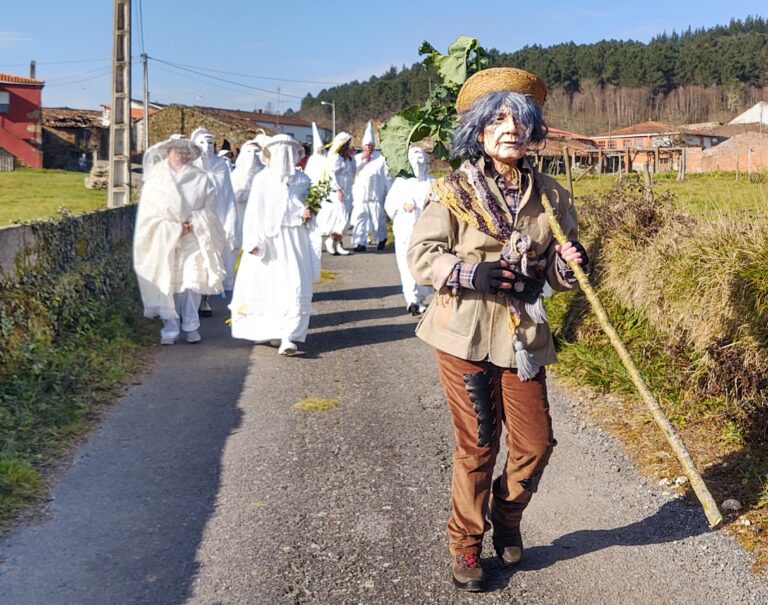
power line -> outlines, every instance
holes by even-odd
[[[254,75],[220,70],[178,63],[174,65],[196,69],[205,72],[217,73],[227,75],[231,75],[249,78],[276,81],[296,83],[320,84],[324,84],[337,86],[342,84],[337,82],[317,81],[304,80],[280,78]]]
[[[155,68],[167,73],[186,78],[192,81],[199,82],[210,86],[211,82],[198,78],[196,78],[185,73],[180,73],[174,69],[170,69],[161,65],[156,65]],[[243,93],[242,90],[226,86],[218,85],[220,89],[226,90],[237,93]],[[255,94],[254,97],[262,99],[272,99],[271,95]]]
[[[46,83],[46,88],[53,87],[67,86],[72,84],[79,83],[92,80],[110,75],[111,71],[111,67],[102,69],[102,73],[88,77],[79,79],[70,80],[63,82],[57,82],[52,84]]]
[[[203,77],[241,87],[266,93],[273,95],[278,95],[277,91],[274,91],[253,86],[207,74],[181,65],[162,60],[152,57],[147,57],[156,62],[164,64],[181,70],[190,72]],[[301,100],[305,97],[302,96],[292,95],[282,92],[281,96],[289,97]]]
[[[102,58],[100,59],[70,60],[62,61],[54,61],[50,62],[42,61],[37,61],[36,63],[38,67],[45,65],[55,65],[68,64],[81,63],[98,62],[107,61],[111,62],[111,58]],[[23,63],[21,64],[4,64],[0,65],[0,67],[25,67],[29,65],[29,63]]]

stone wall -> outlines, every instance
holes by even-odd
[[[247,123],[237,124],[229,124],[200,110],[180,105],[171,105],[149,117],[149,141],[150,145],[167,139],[173,134],[181,133],[188,137],[198,127],[206,128],[213,134],[217,150],[221,148],[225,139],[229,142],[233,150],[242,146],[244,142],[252,138],[261,130],[259,126]]]
[[[108,242],[110,246],[132,240],[137,206],[131,205],[115,209],[102,210],[87,214],[62,218],[56,222],[88,234],[88,239],[102,239],[101,243]],[[9,278],[13,278],[17,270],[32,266],[37,262],[40,232],[38,224],[13,225],[0,227],[0,272]],[[84,243],[75,238],[70,242],[72,250],[61,250],[62,256],[75,254]],[[95,245],[100,242],[90,241],[88,245]]]

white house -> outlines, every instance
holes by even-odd
[[[729,122],[729,124],[761,124],[768,125],[768,102],[760,101],[746,111]]]

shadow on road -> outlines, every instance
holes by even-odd
[[[378,298],[382,298],[399,294],[403,291],[400,285],[380,286],[365,288],[357,288],[342,290],[331,290],[315,292],[313,296],[313,302],[321,302],[337,300],[362,300]]]
[[[572,559],[600,550],[616,546],[640,546],[671,542],[696,536],[710,531],[703,513],[695,514],[677,499],[666,503],[652,515],[640,521],[625,526],[608,529],[576,531],[557,538],[552,544],[526,548],[523,562],[519,567],[506,569],[499,566],[494,562],[485,561],[490,566],[489,590],[498,590],[506,587],[515,570],[535,571],[546,568],[560,561]]]
[[[306,344],[303,348],[303,356],[314,357],[327,352],[358,347],[365,347],[412,338],[415,338],[415,326],[413,322],[402,324],[395,324],[346,328],[335,330],[325,331],[320,334],[308,336]]]
[[[79,453],[73,465],[54,489],[51,519],[30,531],[14,531],[0,550],[0,560],[6,558],[0,570],[0,603],[77,603],[81,605],[112,603],[185,603],[198,568],[197,551],[209,519],[214,513],[221,480],[221,457],[228,437],[242,422],[238,402],[249,365],[249,352],[229,336],[223,300],[211,300],[216,316],[201,321],[202,344],[192,345],[182,342],[159,350],[154,369],[129,391]]]
[[[394,317],[403,317],[407,315],[406,311],[404,307],[400,306],[396,307],[364,309],[359,309],[320,314],[312,317],[310,321],[310,329],[314,329],[330,327],[370,320],[386,319]]]

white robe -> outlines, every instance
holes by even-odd
[[[321,208],[317,216],[317,224],[322,235],[328,235],[332,233],[343,234],[349,221],[352,204],[352,187],[355,171],[354,160],[346,159],[338,154],[329,154],[326,160],[326,175],[330,182],[331,188],[330,200],[322,203]],[[337,192],[338,188],[343,191],[345,199],[341,201]]]
[[[187,164],[177,173],[172,173],[167,159],[154,166],[142,189],[137,216],[134,239],[134,266],[141,292],[145,316],[166,319],[178,319],[173,295],[188,290],[202,294],[218,294],[223,288],[224,269],[221,251],[226,244],[225,235],[215,214],[215,197],[213,188],[205,173],[192,164]],[[192,231],[182,237],[182,225],[185,221],[191,223]]]
[[[395,240],[395,254],[407,308],[412,303],[419,305],[424,303],[433,290],[429,287],[417,284],[408,267],[406,255],[414,227],[423,210],[425,201],[430,189],[432,178],[421,180],[414,178],[397,177],[392,185],[386,197],[385,206],[386,213],[393,221],[392,227]],[[408,213],[403,206],[408,203],[414,204],[414,210]]]
[[[226,273],[224,284],[225,290],[231,290],[234,282],[234,268],[239,247],[237,239],[237,214],[236,199],[231,180],[230,162],[225,158],[214,156],[198,158],[194,163],[207,173],[215,190],[216,202],[216,215],[220,222],[226,237],[226,242],[222,250],[224,258]]]
[[[369,160],[365,161],[362,153],[356,155],[355,160],[356,174],[352,188],[353,205],[351,220],[353,227],[353,245],[366,246],[369,232],[374,234],[375,243],[387,240],[386,215],[383,207],[387,192],[391,185],[391,179],[384,156],[378,151],[373,151]]]
[[[327,178],[327,157],[325,153],[320,152],[312,154],[308,159],[303,172],[310,178],[312,185],[316,185],[321,181]],[[323,235],[318,223],[318,216],[312,222],[312,228],[310,232],[310,237],[315,258],[316,273],[314,276],[315,281],[320,278],[320,272]]]
[[[305,341],[312,307],[313,256],[308,229],[302,222],[302,215],[311,180],[301,172],[296,172],[286,184],[275,181],[267,169],[254,176],[245,215],[243,235],[243,250],[230,308],[232,315],[232,336],[257,342],[277,340]],[[249,253],[258,246],[257,254]]]
[[[253,178],[257,173],[263,169],[263,166],[256,157],[246,158],[244,152],[241,152],[241,157],[238,157],[239,163],[236,163],[231,175],[231,181],[236,203],[236,233],[234,250],[237,255],[242,245],[242,237],[244,216]]]

